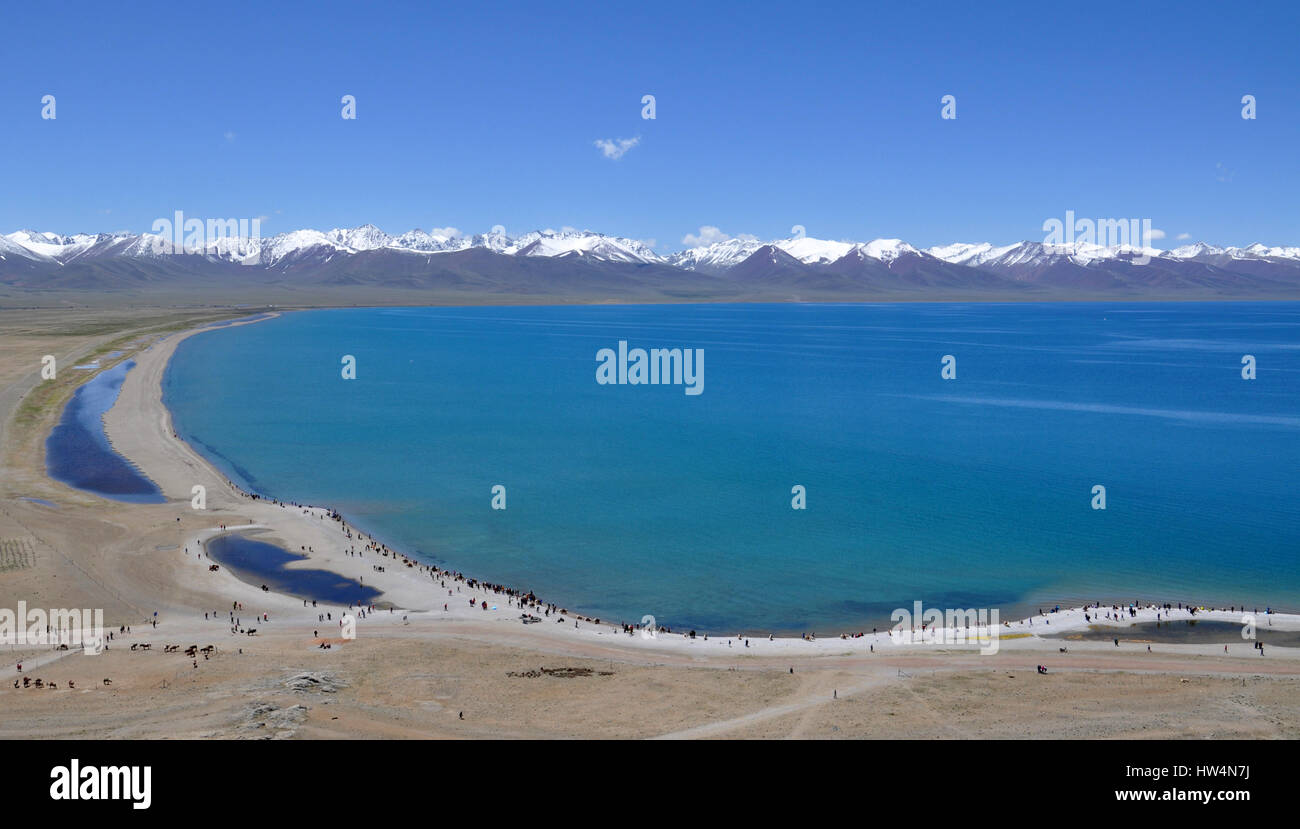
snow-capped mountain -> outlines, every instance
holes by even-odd
[[[1271,247],[1256,243],[1244,249],[1244,252],[1250,255],[1263,258],[1271,258],[1290,259],[1295,260],[1300,259],[1300,246]]]
[[[947,245],[928,248],[927,253],[950,263],[973,266],[979,266],[986,262],[995,260],[1017,248],[1018,244],[996,247],[989,243],[972,244],[968,243],[955,243]]]
[[[422,252],[439,252],[461,250],[470,246],[470,240],[463,236],[448,236],[440,234],[430,234],[418,229],[414,229],[394,238],[392,244],[395,249]]]
[[[26,260],[32,260],[42,258],[49,258],[33,252],[29,247],[19,243],[13,237],[18,236],[18,233],[7,235],[0,235],[0,258],[14,257]]]
[[[255,244],[261,248],[261,263],[268,266],[307,255],[353,254],[384,249],[417,253],[445,253],[480,247],[506,255],[559,257],[573,255],[614,262],[664,263],[687,270],[722,272],[743,262],[764,245],[774,246],[805,265],[828,265],[850,254],[889,263],[903,256],[928,255],[948,263],[974,267],[1023,266],[1067,259],[1077,264],[1141,255],[1174,260],[1216,259],[1300,261],[1300,246],[1215,247],[1202,242],[1167,250],[1082,244],[1056,245],[1025,241],[1000,247],[987,243],[956,243],[920,250],[899,239],[877,239],[867,242],[833,241],[804,236],[767,242],[751,238],[736,238],[661,255],[639,240],[587,231],[534,231],[515,238],[498,229],[472,236],[446,236],[415,229],[394,237],[369,224],[354,228],[337,228],[326,231],[303,229],[256,239],[220,238],[205,245],[204,252],[222,260],[234,254],[245,258]],[[62,262],[98,249],[128,255],[171,253],[171,242],[149,234],[62,234],[21,230],[0,237],[0,253]]]
[[[973,244],[959,243],[929,248],[927,253],[950,263],[979,267],[1000,267],[1031,266],[1067,260],[1076,264],[1085,265],[1099,260],[1112,259],[1127,256],[1160,256],[1162,251],[1151,248],[1140,248],[1126,245],[1110,247],[1092,244],[1053,245],[1027,241],[1011,245],[995,246],[988,243]]]
[[[1101,260],[1138,256],[1158,257],[1168,260],[1191,260],[1221,257],[1244,260],[1276,259],[1300,261],[1300,247],[1271,247],[1260,244],[1254,244],[1245,248],[1215,246],[1200,242],[1167,250],[1129,246],[1105,246],[1092,244],[1056,245],[1025,241],[1015,244],[997,247],[987,243],[972,244],[960,243],[931,247],[925,252],[947,262],[972,266],[996,266],[1033,265],[1066,258],[1078,264],[1087,264]]]
[[[516,255],[537,256],[587,256],[605,261],[622,262],[657,263],[665,260],[642,242],[626,238],[605,236],[588,232],[568,231],[557,232],[548,230],[529,233],[520,238],[503,252]]]
[[[95,235],[83,234],[64,236],[48,232],[36,232],[28,230],[20,230],[5,237],[7,241],[18,247],[22,253],[32,258],[42,258],[56,260],[73,255],[92,246],[99,238]]]
[[[469,247],[482,247],[497,253],[508,253],[514,242],[505,232],[496,228],[484,234],[477,234],[471,238]]]
[[[867,243],[855,245],[850,249],[849,253],[856,252],[857,256],[874,259],[889,264],[903,257],[922,255],[920,251],[909,244],[899,239],[877,239]]]
[[[854,243],[848,242],[823,240],[810,237],[798,237],[774,243],[779,248],[804,264],[827,264],[839,260],[854,247]]]
[[[1165,252],[1167,256],[1177,259],[1194,259],[1200,257],[1224,255],[1227,249],[1206,244],[1201,242],[1190,245],[1181,246]]]
[[[851,297],[896,293],[961,296],[994,293],[1077,296],[1300,296],[1300,246],[1221,247],[1199,242],[1167,250],[1083,244],[1056,245],[1027,241],[1012,244],[956,243],[919,249],[898,238],[860,242],[803,237],[764,242],[751,237],[733,238],[664,255],[633,238],[570,229],[533,231],[514,238],[499,227],[473,236],[415,229],[395,236],[369,224],[353,228],[302,229],[267,237],[226,237],[176,246],[172,239],[154,234],[109,233],[65,235],[23,229],[0,237],[0,286],[42,287],[153,284],[183,274],[192,281],[212,272],[247,276],[265,272],[274,284],[398,285],[407,290],[433,285],[467,286],[486,280],[477,290],[519,295],[546,291],[543,279],[617,296],[675,285],[673,297],[730,295],[731,291],[792,296]]]
[[[746,260],[765,244],[755,239],[732,239],[687,249],[669,256],[667,262],[677,268],[705,273],[722,273]]]
[[[1162,255],[1177,259],[1212,259],[1222,257],[1241,260],[1256,259],[1300,260],[1300,246],[1268,246],[1257,243],[1244,248],[1230,247],[1218,247],[1199,242],[1192,245],[1182,246],[1166,252]]]

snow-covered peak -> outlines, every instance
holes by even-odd
[[[1051,256],[1065,256],[1077,264],[1086,265],[1096,261],[1115,259],[1130,256],[1141,256],[1154,257],[1159,256],[1164,252],[1159,249],[1129,245],[1109,246],[1079,242],[1068,245],[1043,245],[1044,252]]]
[[[5,236],[14,243],[26,245],[35,244],[49,244],[62,245],[64,237],[50,232],[38,232],[25,229],[21,229]]]
[[[475,235],[470,241],[470,247],[483,247],[498,253],[506,253],[514,245],[514,241],[503,231],[495,228],[487,233]]]
[[[398,249],[423,252],[439,252],[464,249],[470,245],[469,239],[462,236],[448,236],[440,234],[431,234],[419,229],[415,229],[401,235],[392,240],[391,246]]]
[[[1256,258],[1279,258],[1300,260],[1300,246],[1267,246],[1258,242],[1247,247],[1242,252]]]
[[[669,264],[686,270],[713,271],[724,271],[744,261],[765,244],[753,238],[734,238],[728,240],[690,248],[672,255],[667,260]]]
[[[366,224],[353,229],[336,229],[329,231],[326,235],[335,244],[353,251],[364,251],[377,249],[389,246],[393,238],[372,224]]]
[[[888,263],[892,262],[901,256],[921,253],[914,247],[899,239],[877,239],[870,242],[853,246],[854,250],[860,251],[864,255]]]
[[[1210,245],[1203,242],[1198,242],[1193,244],[1181,246],[1166,252],[1167,257],[1178,259],[1190,259],[1205,256],[1215,256],[1224,254],[1227,249]]]
[[[20,230],[7,235],[8,240],[38,257],[57,259],[79,247],[83,248],[93,243],[95,237],[83,234],[72,236],[62,236],[54,233]]]
[[[16,234],[0,235],[0,258],[5,258],[9,256],[14,256],[25,259],[45,259],[50,257],[35,252],[27,246],[15,240]]]
[[[172,239],[166,236],[147,233],[139,236],[127,239],[121,251],[122,255],[130,257],[153,257],[173,254],[174,244]]]
[[[1015,244],[1002,246],[995,246],[990,243],[956,243],[928,248],[926,252],[932,256],[952,264],[978,266],[986,262],[998,259],[1006,255],[1019,246]]]
[[[1227,257],[1241,260],[1264,259],[1286,259],[1300,261],[1300,246],[1272,246],[1256,243],[1243,248],[1235,247],[1222,247],[1210,245],[1203,242],[1198,242],[1194,244],[1182,246],[1167,252],[1166,256],[1177,259],[1189,259]]]
[[[506,251],[517,255],[542,256],[550,257],[570,255],[587,256],[608,261],[647,263],[663,260],[641,241],[620,237],[613,237],[586,231],[565,231],[557,232],[549,230],[527,233]]]
[[[260,265],[264,247],[263,240],[258,238],[231,236],[218,238],[209,242],[204,250],[205,254],[218,260],[248,265]]]
[[[1023,241],[1012,245],[996,246],[989,243],[956,243],[928,248],[927,253],[949,263],[976,267],[989,266],[994,267],[1031,266],[1065,260],[1084,266],[1098,261],[1128,257],[1148,256],[1152,257],[1161,255],[1161,250],[1125,245],[1112,247],[1078,242],[1067,245],[1052,245],[1039,242]]]
[[[855,247],[853,243],[817,239],[809,237],[797,237],[775,243],[775,246],[796,259],[806,264],[825,264],[833,262],[841,258]]]
[[[6,241],[6,247],[13,244],[18,250],[11,251],[30,258],[41,260],[50,259],[63,264],[89,252],[126,249],[138,236],[126,233],[74,234],[66,236],[48,232],[36,232],[28,230],[20,230],[3,237]]]
[[[308,229],[304,229],[276,235],[263,246],[263,260],[265,264],[272,265],[287,259],[298,258],[304,251],[320,247],[338,251],[343,248],[328,235],[320,231]]]

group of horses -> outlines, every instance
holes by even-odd
[[[13,685],[14,689],[25,688],[40,688],[57,689],[58,685],[54,681],[46,682],[39,678],[34,678],[25,676],[20,679],[15,679]],[[76,690],[75,681],[69,680],[67,684],[69,690]],[[104,686],[112,686],[112,680],[108,678],[104,678],[102,682]]]
[[[33,678],[24,676],[20,679],[15,679],[13,685],[14,689],[31,687],[38,688],[58,689],[56,682],[45,682],[39,678]],[[75,682],[69,681],[68,685],[70,689],[75,689]]]
[[[215,645],[210,645],[200,648],[196,645],[191,645],[182,651],[179,645],[171,644],[163,646],[163,653],[183,653],[188,657],[194,658],[200,653],[207,657],[214,653],[217,649]],[[146,651],[151,649],[151,644],[147,643],[136,643],[131,645],[130,649],[133,651],[139,650]]]

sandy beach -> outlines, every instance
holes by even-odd
[[[54,737],[450,737],[1292,737],[1300,736],[1300,648],[1270,647],[1262,657],[1250,642],[1141,642],[1124,633],[1131,624],[1192,619],[1242,623],[1242,611],[1158,607],[1070,609],[998,625],[997,654],[981,655],[976,646],[894,643],[885,630],[858,636],[822,630],[815,639],[775,638],[758,631],[708,631],[708,637],[623,630],[615,620],[592,621],[479,586],[393,552],[365,548],[367,540],[324,508],[278,504],[244,494],[173,433],[160,391],[163,372],[178,343],[200,330],[193,319],[170,319],[161,331],[128,319],[108,333],[91,327],[56,344],[75,363],[110,342],[136,363],[104,421],[114,447],[160,487],[168,502],[156,505],[115,503],[52,481],[44,473],[43,444],[62,405],[23,408],[40,394],[39,359],[53,344],[5,319],[0,334],[22,368],[2,376],[4,482],[0,490],[0,537],[7,552],[0,574],[0,606],[100,607],[116,636],[102,655],[6,645],[0,685],[7,711],[0,737]],[[288,567],[324,569],[383,591],[373,610],[317,605],[243,581],[204,554],[211,539],[233,531],[309,557]],[[1254,618],[1260,629],[1300,632],[1300,616],[1261,613]],[[1097,625],[1114,627],[1120,642],[1067,637]],[[172,645],[216,646],[205,659],[162,651]],[[356,639],[341,639],[338,620],[347,611],[356,616]],[[12,687],[21,677],[40,678],[58,689]],[[206,509],[191,508],[196,485],[206,490]],[[523,625],[523,612],[543,620]]]

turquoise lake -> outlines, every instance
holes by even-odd
[[[209,330],[181,343],[163,381],[177,431],[241,486],[272,497],[331,507],[392,546],[480,579],[511,585],[604,620],[639,622],[646,613],[676,630],[830,633],[889,625],[889,612],[919,600],[928,606],[1000,608],[1003,616],[1072,600],[1158,600],[1300,609],[1300,303],[711,305],[356,309],[295,312],[262,323]],[[682,385],[603,385],[596,382],[597,351],[627,347],[704,349],[704,393],[689,396]],[[490,508],[495,484],[506,487],[506,510]],[[941,378],[942,356],[956,357],[956,379]],[[356,358],[356,380],[341,377],[343,355]],[[1257,360],[1257,378],[1242,379],[1242,356]],[[806,488],[806,510],[791,509],[795,485]],[[1106,510],[1093,509],[1093,486],[1106,487]]]

